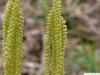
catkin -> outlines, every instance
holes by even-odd
[[[21,66],[23,55],[22,43],[23,33],[23,16],[22,9],[20,7],[20,1],[18,0],[9,0],[7,5],[6,8],[5,13],[4,11],[3,22],[3,27],[2,25],[3,31],[3,61],[4,75],[20,75],[21,71],[20,73],[21,69]]]
[[[53,3],[51,10],[48,15],[47,24],[47,30],[45,43],[44,47],[45,45],[45,65],[44,74],[47,75],[64,75],[64,46],[66,39],[66,26],[64,21],[62,17],[61,16],[61,0],[54,0]]]

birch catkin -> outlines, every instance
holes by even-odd
[[[45,48],[45,69],[44,74],[47,75],[64,75],[64,46],[66,38],[66,28],[65,23],[62,17],[61,16],[61,0],[54,0],[53,3],[53,7],[52,7],[50,12],[49,13],[47,23],[47,31],[46,35]]]
[[[3,27],[2,25],[3,29],[3,61],[4,75],[20,75],[22,59],[23,55],[22,43],[23,31],[23,18],[22,9],[20,8],[20,4],[19,0],[9,0],[7,5],[6,8],[5,13],[4,11],[3,23]]]

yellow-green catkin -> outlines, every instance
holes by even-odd
[[[22,9],[20,7],[20,0],[8,0],[8,2],[4,13],[3,20],[3,27],[2,25],[3,31],[3,71],[4,75],[20,75],[22,61],[23,55],[22,42],[23,38],[22,40],[23,36],[23,16]]]
[[[49,13],[47,23],[47,29],[45,45],[45,65],[44,74],[47,75],[64,75],[64,46],[66,39],[66,26],[64,21],[62,17],[61,16],[61,0],[54,0],[53,3],[53,5],[50,12]]]

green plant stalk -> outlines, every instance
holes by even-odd
[[[66,38],[66,28],[65,23],[62,17],[61,16],[61,0],[54,0],[52,9],[51,10],[49,13],[47,23],[47,30],[45,45],[45,69],[44,74],[47,75],[64,75],[64,46]]]
[[[3,27],[2,25],[3,29],[3,47],[4,45],[3,50],[3,61],[4,75],[20,75],[21,71],[20,73],[21,69],[21,66],[23,55],[22,43],[23,33],[23,16],[22,9],[20,7],[20,1],[18,0],[9,0],[7,5],[6,8],[5,13],[4,11],[3,23]]]

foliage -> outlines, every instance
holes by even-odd
[[[68,58],[67,62],[65,62],[67,66],[68,64],[72,67],[74,68],[72,69],[79,70],[86,72],[98,72],[99,69],[95,68],[100,65],[97,65],[96,58],[96,43],[94,42],[92,42],[92,48],[89,43],[85,44],[84,43],[83,41],[76,50],[72,52],[70,51],[68,52],[69,51],[66,51],[67,55],[66,53],[66,58]],[[69,52],[71,53],[69,55]]]

